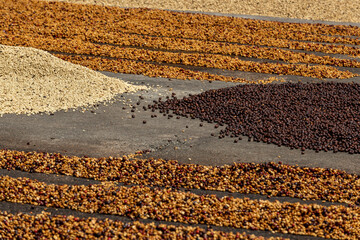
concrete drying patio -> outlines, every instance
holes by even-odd
[[[206,165],[217,165],[230,164],[234,162],[254,162],[258,163],[272,161],[305,166],[342,169],[352,173],[358,173],[360,169],[358,162],[358,156],[346,153],[318,152],[307,150],[302,155],[300,150],[291,150],[286,147],[278,147],[272,144],[248,142],[247,137],[235,144],[232,138],[217,139],[217,134],[221,128],[214,129],[214,124],[203,123],[203,128],[199,126],[200,120],[181,117],[180,119],[173,118],[169,119],[158,112],[144,111],[141,107],[146,106],[161,97],[170,96],[173,92],[178,97],[199,93],[206,90],[227,87],[237,85],[233,83],[200,81],[188,81],[121,74],[104,73],[109,76],[118,77],[134,84],[144,84],[151,87],[150,90],[128,93],[119,96],[118,101],[107,106],[101,105],[96,110],[83,113],[79,111],[57,112],[52,115],[39,114],[30,116],[22,115],[4,115],[0,120],[0,147],[16,150],[58,152],[69,155],[101,157],[114,156],[120,156],[142,150],[149,150],[151,152],[142,156],[178,160],[184,163],[196,163]],[[136,106],[135,112],[131,112],[132,106]],[[152,114],[157,114],[157,118],[151,118]],[[210,136],[212,132],[216,136]],[[145,98],[140,100],[139,96]]]
[[[8,114],[0,118],[0,147],[15,150],[57,152],[67,155],[97,157],[120,156],[132,154],[138,151],[144,151],[149,152],[139,157],[147,158],[151,157],[177,160],[182,163],[193,163],[205,165],[219,165],[230,164],[234,162],[247,162],[262,163],[270,161],[302,166],[343,169],[350,173],[360,174],[359,155],[355,154],[326,152],[318,152],[307,150],[302,154],[300,150],[291,150],[286,147],[279,147],[275,145],[255,142],[248,142],[246,137],[238,143],[234,143],[232,138],[218,139],[217,134],[222,128],[215,129],[213,124],[203,122],[200,128],[200,119],[180,118],[173,117],[169,119],[158,112],[144,111],[142,107],[151,104],[160,97],[164,98],[175,93],[178,98],[191,94],[197,94],[207,90],[235,86],[235,83],[199,81],[195,80],[188,81],[163,78],[152,78],[140,75],[118,74],[107,72],[102,72],[108,76],[120,78],[132,84],[150,86],[149,90],[122,94],[115,103],[107,105],[100,104],[97,109],[87,111],[83,113],[79,110],[65,112],[61,110],[51,115],[39,114],[29,116]],[[56,208],[48,208],[26,204],[0,202],[0,210],[15,213],[21,212],[35,214],[45,210],[54,214],[74,215],[78,217],[94,217],[102,219],[108,218],[126,222],[134,220],[126,217],[94,213],[88,214],[66,209]],[[31,173],[1,169],[0,176],[25,177],[53,184],[85,185],[100,183],[94,180],[53,174]],[[259,80],[278,75],[188,67],[188,68],[212,73],[245,78],[251,80]],[[323,239],[315,237],[286,234],[212,226],[215,230],[253,233],[260,236],[286,237],[292,239]],[[287,22],[340,24],[342,23],[265,17],[244,15],[237,15],[208,13],[210,14]],[[186,189],[197,194],[216,194],[220,196],[229,195],[242,198],[247,197],[251,199],[267,199],[266,195],[233,193],[214,191]],[[282,197],[271,197],[268,201],[278,201],[299,202],[303,204],[314,203],[327,206],[337,204],[318,200],[314,201],[304,201],[298,198]],[[325,80],[294,76],[279,76],[287,82],[314,82],[329,81]],[[331,81],[360,83],[360,76],[349,79]],[[152,222],[179,225],[185,224],[170,222],[162,222],[151,220],[140,220],[147,223]],[[344,70],[360,74],[360,69],[350,68],[338,68]],[[348,58],[347,56],[331,54],[337,57]],[[264,60],[250,59],[256,61],[266,61]],[[325,54],[311,52],[317,55]],[[136,107],[132,113],[132,106]],[[207,228],[206,224],[200,227]],[[157,117],[152,118],[155,113]]]

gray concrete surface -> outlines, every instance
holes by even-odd
[[[279,147],[262,143],[249,142],[245,139],[234,144],[231,138],[220,139],[210,136],[211,132],[216,134],[220,129],[214,129],[213,124],[203,123],[203,127],[199,126],[201,120],[186,118],[169,118],[157,112],[143,111],[142,106],[146,106],[161,97],[163,98],[174,93],[179,97],[208,90],[237,85],[233,83],[200,81],[189,81],[122,74],[107,73],[106,76],[119,77],[134,84],[145,84],[152,89],[135,93],[127,93],[119,96],[118,101],[107,106],[102,104],[94,112],[88,111],[84,113],[79,111],[57,112],[53,115],[4,115],[0,120],[0,148],[4,148],[29,151],[30,150],[54,152],[58,152],[69,155],[102,157],[111,156],[120,156],[133,153],[140,150],[150,150],[151,152],[143,156],[178,160],[184,163],[195,163],[207,165],[217,165],[230,164],[234,162],[255,162],[259,163],[272,161],[303,166],[334,168],[345,170],[351,173],[360,174],[360,163],[359,156],[345,153],[331,153],[308,151],[303,154],[298,150],[291,150],[286,147]],[[131,112],[131,106],[136,106],[135,112]],[[152,114],[156,114],[157,118],[151,118]],[[144,96],[143,101],[138,96]],[[135,104],[140,101],[140,105]]]

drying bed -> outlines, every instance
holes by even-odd
[[[264,230],[288,234],[305,235],[342,239],[356,239],[359,234],[360,214],[358,206],[333,206],[326,207],[315,204],[283,203],[277,201],[273,202],[261,200],[251,200],[247,198],[219,197],[212,195],[201,195],[169,189],[161,189],[142,186],[120,187],[111,182],[86,186],[82,185],[50,185],[26,178],[15,178],[4,176],[0,178],[0,189],[1,195],[0,200],[12,202],[60,208],[68,208],[82,212],[110,214],[125,216],[134,219],[149,219],[194,224],[205,224],[217,226],[224,226],[257,230]]]
[[[236,163],[219,167],[207,166],[195,164],[181,164],[176,161],[171,161],[160,159],[141,159],[124,157],[120,158],[112,157],[106,158],[72,157],[64,156],[58,153],[52,154],[48,153],[9,151],[3,149],[0,153],[0,168],[30,172],[60,174],[103,181],[112,181],[127,184],[133,184],[160,187],[199,189],[245,193],[261,194],[271,196],[285,196],[303,199],[322,200],[360,205],[360,179],[358,175],[347,173],[343,171],[331,169],[301,167],[272,163],[263,164],[243,163]]]
[[[38,237],[53,238],[64,238],[79,239],[83,238],[90,239],[150,239],[185,239],[194,238],[215,239],[274,240],[281,240],[285,238],[267,238],[238,233],[234,234],[217,231],[211,229],[207,230],[197,227],[186,227],[161,224],[155,225],[154,223],[146,224],[138,222],[132,222],[128,223],[106,219],[102,220],[95,218],[80,218],[72,216],[56,215],[51,215],[45,212],[37,215],[21,214],[10,214],[6,212],[0,212],[0,236],[4,238],[16,238],[20,236],[24,238],[30,239]]]
[[[190,0],[177,1],[173,0],[157,0],[135,1],[137,2],[122,0],[57,0],[57,1],[78,3],[81,4],[92,4],[133,8],[144,7],[160,9],[171,9],[181,11],[197,11],[202,13],[223,15],[248,14],[244,16],[255,18],[265,16],[270,16],[279,18],[280,17],[284,18],[288,21],[300,19],[308,19],[330,21],[338,21],[336,22],[327,22],[327,24],[338,24],[338,22],[352,22],[352,24],[359,22],[360,17],[359,12],[359,6],[357,1],[346,2],[346,4],[339,4],[339,1],[333,1],[329,0],[318,2],[312,2],[309,0],[298,2],[299,1],[278,0],[274,1],[258,0],[247,1],[241,0],[226,0],[219,2],[215,0],[208,0],[195,2]]]
[[[296,75],[314,78],[352,78],[358,74],[345,69],[339,69],[333,66],[345,66],[349,68],[359,67],[358,61],[336,56],[319,56],[314,53],[339,54],[359,57],[358,39],[353,37],[359,35],[359,28],[351,26],[335,26],[281,23],[266,21],[171,12],[159,10],[139,9],[124,9],[109,7],[52,2],[32,1],[18,1],[2,0],[2,7],[3,18],[0,37],[0,43],[13,45],[42,48],[66,60],[98,70],[185,79],[222,80],[240,82],[250,82],[242,78],[208,73],[213,69],[286,75]],[[308,51],[298,53],[291,49]],[[196,68],[202,68],[202,72],[195,71]]]

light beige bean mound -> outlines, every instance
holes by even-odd
[[[131,85],[119,79],[111,78],[82,66],[73,64],[59,59],[44,51],[32,48],[17,47],[0,45],[0,115],[13,113],[14,114],[33,114],[42,112],[49,113],[72,108],[85,107],[104,101],[109,101],[119,93],[135,91],[145,87],[139,87]]]
[[[87,4],[93,4],[113,6],[124,7],[140,7],[164,9],[197,11],[210,12],[229,13],[251,15],[257,15],[277,17],[330,21],[345,22],[351,22],[360,23],[360,0],[322,0],[320,1],[308,0],[228,0],[179,0],[139,0],[135,1],[125,0],[55,0],[60,1]],[[53,0],[44,0],[47,1],[55,1]]]

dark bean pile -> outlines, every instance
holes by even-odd
[[[58,153],[51,153],[23,152],[7,150],[0,150],[0,168],[11,170],[18,170],[30,172],[48,173],[70,175],[77,177],[90,178],[102,181],[114,181],[122,183],[163,187],[213,190],[245,193],[262,194],[270,196],[285,196],[303,199],[322,200],[360,205],[360,175],[350,174],[343,171],[331,169],[302,167],[271,163],[258,164],[252,163],[235,163],[218,167],[193,164],[179,164],[176,160],[169,161],[161,159],[134,159],[110,157],[106,158],[72,157],[64,156]]]
[[[360,228],[360,208],[356,206],[333,206],[325,207],[317,204],[283,203],[277,201],[273,202],[261,200],[252,200],[245,198],[224,197],[220,198],[214,195],[199,195],[192,193],[168,189],[151,188],[144,186],[122,187],[117,186],[111,182],[87,186],[81,185],[50,185],[26,178],[14,178],[3,175],[0,179],[0,201],[5,201],[60,208],[67,208],[82,212],[121,215],[136,219],[151,219],[160,221],[172,221],[190,224],[202,224],[259,230],[264,230],[285,233],[342,239],[358,239]]]
[[[360,153],[360,85],[353,83],[327,83],[312,84],[292,83],[269,85],[240,85],[233,87],[215,90],[210,90],[197,95],[188,96],[181,99],[174,97],[165,101],[160,100],[147,108],[152,109],[157,109],[162,113],[172,110],[174,114],[204,120],[210,123],[215,123],[215,128],[225,125],[225,129],[221,130],[218,137],[222,138],[229,136],[236,139],[242,136],[247,136],[249,141],[263,142],[302,150],[309,149],[317,151],[327,151],[355,153]]]
[[[44,212],[36,215],[20,214],[11,214],[4,212],[0,212],[0,237],[3,239],[135,239],[200,239],[225,239],[278,240],[283,240],[284,238],[272,238],[257,237],[253,235],[249,235],[244,233],[227,233],[210,229],[206,230],[198,227],[191,227],[177,226],[161,224],[157,225],[153,223],[148,224],[144,224],[137,221],[127,223],[119,221],[114,221],[109,219],[101,220],[94,218],[80,218],[72,216],[52,215]]]

